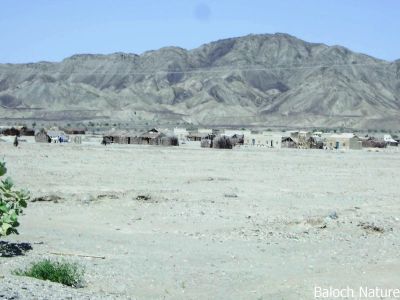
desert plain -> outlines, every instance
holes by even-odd
[[[400,276],[400,153],[397,149],[374,151],[361,150],[345,151],[239,148],[231,150],[205,149],[193,144],[174,147],[130,145],[102,145],[93,142],[80,145],[23,143],[17,148],[3,141],[0,145],[0,158],[6,161],[9,175],[14,180],[16,187],[29,189],[32,199],[20,220],[19,235],[2,238],[1,244],[21,251],[0,259],[0,299],[314,299],[314,287],[378,286],[384,288],[399,288]],[[85,287],[76,289],[34,279],[16,276],[12,272],[44,257],[56,260],[62,259],[80,264],[85,270]]]

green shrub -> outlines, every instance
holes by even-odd
[[[13,233],[18,234],[17,228],[19,225],[18,220],[18,216],[22,213],[23,209],[27,207],[27,202],[29,199],[29,193],[25,191],[21,190],[21,191],[14,190],[14,186],[12,181],[9,177],[4,180],[0,180],[0,237],[8,235]],[[6,174],[7,170],[4,162],[0,162],[0,178]]]
[[[40,261],[33,263],[30,267],[25,270],[18,270],[14,271],[15,275],[32,277],[37,279],[46,280],[63,284],[64,285],[75,287],[83,287],[83,279],[84,271],[78,264],[66,262],[52,261],[48,259],[45,259]]]

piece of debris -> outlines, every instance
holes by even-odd
[[[147,201],[151,200],[151,196],[149,195],[138,195],[136,198],[136,200],[143,201]]]
[[[74,256],[81,257],[90,258],[105,259],[107,257],[103,256],[89,255],[78,254],[74,253],[70,253],[54,252],[49,252],[49,254],[63,256]]]
[[[224,194],[224,197],[229,198],[236,198],[239,196],[237,194],[233,193],[228,193]]]
[[[32,198],[31,202],[52,202],[57,203],[61,200],[64,199],[59,196],[52,194],[48,195],[47,195],[36,197],[37,198]]]
[[[112,194],[99,194],[98,196],[97,194],[97,199],[102,199],[106,198],[111,199],[119,199],[118,195]]]
[[[337,215],[336,211],[332,211],[334,212],[329,213],[328,217],[335,220],[336,219],[338,219],[338,215]]]
[[[383,227],[375,225],[374,223],[365,222],[361,222],[356,226],[360,227],[365,230],[370,232],[383,233],[384,233],[385,229]]]

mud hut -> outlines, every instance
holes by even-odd
[[[105,138],[108,142],[109,143],[124,144],[128,144],[127,132],[126,131],[116,130],[111,130],[103,134],[103,141]]]

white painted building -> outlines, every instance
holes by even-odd
[[[189,132],[185,129],[187,128],[174,128],[173,132],[174,134],[178,139],[178,140],[182,141],[186,141],[189,134]]]
[[[252,133],[244,136],[244,145],[251,146],[270,148],[275,148],[280,149],[282,140],[282,135],[281,135],[277,133],[267,132],[263,132],[261,133]]]
[[[358,149],[356,150],[362,149],[362,144],[361,140],[352,133],[343,133],[339,134],[332,134],[327,136],[325,140],[325,147],[329,149]]]

